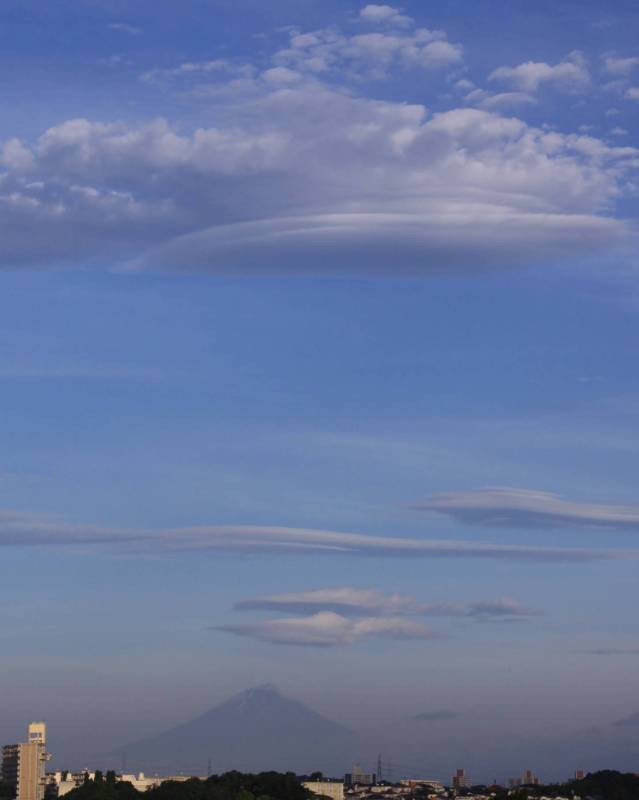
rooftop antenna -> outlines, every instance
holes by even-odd
[[[382,757],[381,752],[378,756],[377,761],[377,766],[376,777],[378,782],[382,781],[383,774],[382,767]]]

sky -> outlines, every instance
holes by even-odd
[[[639,641],[636,617],[639,502],[636,480],[639,451],[639,285],[637,273],[639,54],[636,38],[639,11],[633,2],[468,0],[392,5],[326,0],[137,0],[5,0],[0,11],[0,65],[4,74],[0,128],[0,576],[2,741],[15,741],[31,718],[47,718],[56,763],[66,765],[185,720],[248,687],[268,683],[368,737],[361,764],[371,769],[380,749],[399,772],[447,777],[460,765],[483,781],[532,768],[547,780],[606,766],[636,771],[639,757]]]

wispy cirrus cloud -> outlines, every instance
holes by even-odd
[[[117,32],[124,33],[129,35],[136,36],[140,34],[142,29],[129,23],[123,22],[114,22],[107,25],[108,29]]]
[[[201,80],[215,75],[226,76],[232,75],[237,77],[250,78],[255,74],[255,69],[251,64],[233,62],[226,59],[211,59],[213,60],[184,62],[174,67],[153,69],[143,73],[139,77],[140,81],[149,83],[165,81],[176,79],[187,79]]]
[[[484,489],[468,491],[439,493],[414,507],[421,509],[441,513],[467,524],[497,527],[560,527],[564,526],[632,531],[639,531],[639,506],[588,503],[567,500],[553,493],[504,487],[490,487]]]
[[[324,647],[348,645],[367,639],[426,640],[434,638],[433,632],[426,626],[421,623],[400,617],[371,617],[360,619],[354,619],[329,611],[323,611],[309,616],[268,620],[254,623],[218,626],[217,630],[247,637],[255,638],[275,644]]]

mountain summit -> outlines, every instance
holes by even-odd
[[[133,743],[117,751],[119,756],[125,756],[128,769],[161,774],[187,773],[205,776],[209,763],[213,772],[222,772],[233,769],[256,772],[265,770],[294,771],[301,774],[319,770],[329,774],[341,774],[351,759],[355,735],[343,726],[325,718],[302,703],[284,696],[273,685],[263,685],[239,693],[220,705],[189,721],[150,738]]]

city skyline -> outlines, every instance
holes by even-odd
[[[249,688],[271,683],[333,722],[361,733],[363,751],[426,758],[449,776],[461,765],[483,781],[531,768],[550,780],[578,768],[639,769],[637,566],[639,557],[637,204],[638,10],[628,2],[498,0],[380,3],[328,0],[138,0],[6,1],[2,9],[3,120],[0,129],[0,542],[2,741],[31,717],[48,719],[59,758],[103,753],[187,722]]]
[[[213,767],[220,762],[209,756],[206,771],[188,770],[185,762],[175,761],[173,771],[153,771],[151,775],[142,771],[134,752],[135,770],[126,773],[129,751],[122,751],[122,772],[112,768],[113,764],[99,768],[86,766],[81,769],[46,769],[45,765],[53,756],[46,751],[47,727],[43,720],[28,723],[26,742],[2,746],[2,760],[0,764],[0,781],[13,788],[16,800],[54,800],[89,782],[129,782],[137,792],[149,791],[168,781],[181,782],[193,779],[203,780],[223,771]],[[290,769],[285,771],[296,771],[305,788],[317,795],[328,797],[332,800],[344,800],[345,792],[361,791],[369,787],[374,794],[375,788],[390,784],[401,785],[410,789],[429,784],[438,793],[442,793],[446,785],[456,793],[480,785],[469,776],[464,768],[457,768],[449,782],[433,775],[426,779],[419,767],[397,767],[385,760],[380,752],[375,761],[375,771],[367,773],[355,762],[350,771],[339,777],[337,768],[332,771]],[[520,776],[502,782],[504,787],[542,786],[543,782],[531,769],[524,769]],[[228,702],[240,709],[253,702],[250,697],[275,691],[270,687],[257,687]],[[583,780],[588,773],[578,768],[565,782]],[[318,757],[317,767],[322,762],[319,753],[309,756],[309,762]],[[267,760],[265,772],[273,771]],[[495,778],[492,787],[502,786]],[[190,754],[183,750],[182,756]]]

